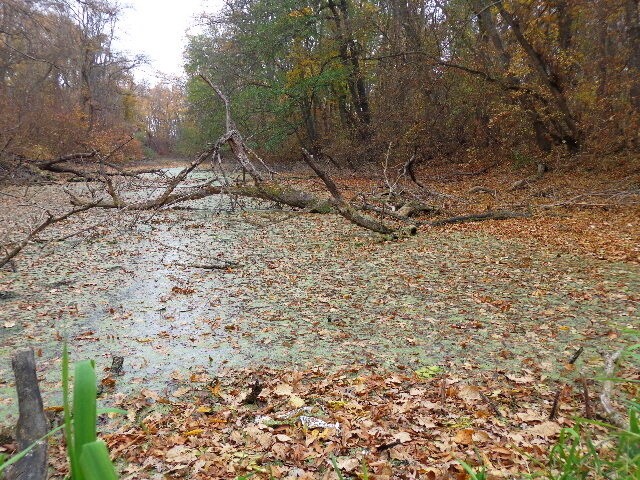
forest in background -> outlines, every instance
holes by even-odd
[[[202,15],[203,32],[189,38],[185,53],[187,81],[170,80],[153,87],[134,82],[132,70],[146,59],[123,55],[112,48],[121,6],[109,0],[6,0],[0,7],[0,108],[0,153],[6,159],[44,159],[95,148],[105,153],[118,148],[115,158],[135,159],[152,155],[193,155],[224,132],[224,111],[214,92],[196,75],[203,72],[230,97],[233,117],[253,148],[273,159],[300,159],[300,146],[345,165],[379,160],[390,147],[399,160],[414,156],[417,162],[450,157],[457,161],[487,155],[518,160],[585,152],[603,155],[640,149],[640,17],[638,0],[387,0],[377,1],[227,0],[219,11]]]
[[[11,164],[20,161],[41,161],[78,152],[100,151],[105,155],[112,153],[113,160],[140,159],[154,153],[167,154],[172,152],[171,140],[176,134],[176,117],[182,110],[179,82],[168,80],[153,87],[135,82],[133,70],[147,61],[143,56],[128,56],[113,48],[122,8],[117,2],[101,0],[92,1],[60,0],[5,0],[0,6],[0,161]]]
[[[239,1],[228,1],[222,12],[206,17],[208,28],[202,36],[192,38],[187,49],[187,72],[205,71],[232,96],[232,104],[246,131],[254,133],[256,144],[280,151],[287,145],[294,153],[300,143],[310,150],[343,153],[355,161],[379,156],[391,143],[407,156],[415,154],[425,160],[437,156],[472,156],[484,151],[497,155],[545,155],[559,148],[560,153],[587,151],[603,153],[637,150],[640,97],[640,19],[637,0],[581,0],[503,1],[468,0],[303,1]],[[185,129],[201,141],[211,134],[201,126],[220,126],[210,91],[202,83],[192,79],[186,86],[190,115]]]

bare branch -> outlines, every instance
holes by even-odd
[[[8,252],[4,257],[0,258],[0,268],[7,264],[31,241],[40,233],[45,229],[51,225],[64,221],[72,216],[98,206],[98,202],[93,202],[77,207],[62,215],[58,216],[54,216],[49,212],[47,210],[47,218],[33,229],[26,237],[11,249]]]

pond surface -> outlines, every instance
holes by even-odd
[[[639,324],[640,267],[633,264],[615,264],[491,237],[432,229],[402,241],[388,242],[333,215],[304,215],[253,204],[247,211],[232,210],[228,199],[211,198],[190,204],[191,209],[139,214],[107,211],[93,212],[69,228],[79,228],[92,222],[100,223],[97,236],[29,247],[18,259],[18,272],[0,271],[0,424],[14,424],[16,411],[10,356],[15,349],[31,346],[36,350],[46,405],[59,405],[61,341],[67,338],[73,359],[95,358],[100,378],[107,377],[112,355],[125,356],[124,371],[111,394],[128,394],[146,387],[169,396],[179,383],[200,371],[221,374],[229,368],[265,365],[304,369],[312,365],[355,365],[365,369],[414,369],[437,364],[451,372],[490,369],[500,372],[547,371],[550,376],[582,345],[585,367],[600,365],[599,349],[608,350],[621,341],[620,329]],[[239,267],[222,270],[205,270],[195,265],[217,264],[225,260],[238,262]],[[39,193],[43,201],[60,193],[51,185]],[[63,235],[62,229],[50,232],[53,238]]]

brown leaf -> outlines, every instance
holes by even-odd
[[[402,431],[393,435],[393,439],[394,438],[402,443],[406,443],[411,441],[412,439],[411,435],[408,432]]]
[[[525,431],[529,433],[539,437],[547,438],[552,437],[559,433],[561,429],[560,425],[558,423],[551,421],[547,421],[540,424],[533,426]]]
[[[459,389],[457,394],[459,398],[460,398],[466,403],[471,404],[475,404],[477,401],[483,399],[479,387],[472,385],[464,385]]]
[[[474,430],[470,428],[462,429],[458,431],[452,441],[459,444],[470,445],[473,443],[473,436]]]
[[[177,445],[170,449],[165,453],[165,460],[170,463],[191,463],[197,459],[196,453],[197,451],[183,445]]]

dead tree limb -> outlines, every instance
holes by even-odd
[[[219,87],[212,82],[205,74],[199,73],[198,75],[207,85],[213,89],[223,103],[225,107],[226,119],[226,132],[227,134],[236,128],[231,116],[230,107],[230,102]]]
[[[43,408],[43,404],[38,384],[34,353],[32,349],[18,351],[12,358],[12,366],[15,376],[19,410],[19,417],[16,430],[16,437],[19,451],[24,450],[47,434],[49,427]],[[6,476],[7,480],[44,480],[48,477],[47,452],[47,441],[43,440],[33,447],[27,455],[18,461],[7,470]]]
[[[229,261],[225,261],[217,264],[196,264],[180,265],[187,267],[196,269],[211,270],[226,270],[230,268],[236,268],[241,265],[237,262]]]
[[[58,157],[54,159],[40,162],[35,165],[42,170],[49,170],[51,166],[70,161],[87,159],[95,157],[98,153],[97,149],[90,152],[86,152],[74,153]]]
[[[278,183],[273,181],[273,172],[246,146],[242,137],[238,131],[233,129],[233,122],[230,115],[229,102],[220,89],[204,75],[198,75],[211,87],[225,104],[227,115],[227,132],[201,154],[188,166],[183,169],[172,179],[159,196],[146,201],[135,203],[125,203],[118,195],[110,181],[104,180],[105,188],[111,199],[101,199],[90,203],[101,208],[116,208],[132,210],[158,209],[182,202],[200,199],[213,195],[221,194],[234,195],[273,201],[278,203],[312,212],[327,213],[335,210],[344,217],[357,225],[382,234],[393,234],[395,229],[373,218],[361,214],[343,198],[335,183],[328,175],[316,166],[310,154],[304,150],[307,162],[322,180],[332,196],[331,200],[319,199],[312,195]],[[253,184],[229,185],[216,185],[217,178],[203,184],[185,191],[176,192],[177,188],[195,168],[211,157],[217,158],[220,150],[224,144],[229,146],[237,161],[249,174],[253,180]],[[271,173],[271,180],[265,178],[251,160],[251,154]],[[87,201],[73,197],[72,205],[86,205]]]
[[[489,211],[484,213],[467,215],[457,216],[429,222],[428,225],[433,226],[440,226],[448,224],[455,224],[473,222],[477,222],[487,220],[503,220],[517,218],[527,218],[531,217],[531,213],[506,211]]]
[[[402,171],[402,176],[408,176],[417,186],[423,187],[418,181],[416,177],[414,169],[417,159],[415,150],[414,153],[407,161],[403,166]]]
[[[337,186],[328,174],[320,169],[315,163],[313,157],[306,149],[302,149],[305,161],[314,171],[318,177],[322,180],[326,187],[333,197],[335,208],[343,217],[355,224],[378,233],[385,234],[389,234],[394,233],[395,229],[379,221],[367,216],[361,214],[355,210],[355,208],[345,201]]]
[[[77,207],[66,213],[58,216],[53,215],[47,211],[47,218],[33,229],[26,237],[7,252],[0,260],[0,268],[1,268],[8,263],[31,241],[46,228],[53,224],[61,222],[76,214],[86,211],[94,207],[98,206],[99,202],[91,202]]]
[[[361,210],[374,212],[380,215],[388,217],[394,220],[413,225],[418,226],[426,223],[401,214],[397,212],[392,211],[388,208],[384,208],[369,204],[366,203],[358,207]]]
[[[263,181],[263,177],[250,160],[249,156],[251,153],[268,172],[273,177],[276,173],[267,166],[261,158],[247,147],[242,137],[236,127],[231,116],[230,105],[229,101],[220,88],[216,85],[203,73],[197,74],[208,86],[212,88],[223,103],[225,107],[226,117],[226,135],[229,145],[237,160],[247,172],[251,175],[255,182]]]
[[[560,387],[557,391],[553,402],[551,411],[549,416],[549,420],[554,420],[557,418],[560,406],[560,401],[564,390],[568,389],[568,385],[564,383],[561,383]],[[583,352],[585,347],[580,346],[572,356],[567,365],[574,365]]]
[[[475,186],[469,189],[470,194],[484,193],[489,194],[495,196],[497,195],[497,191],[483,186]]]

